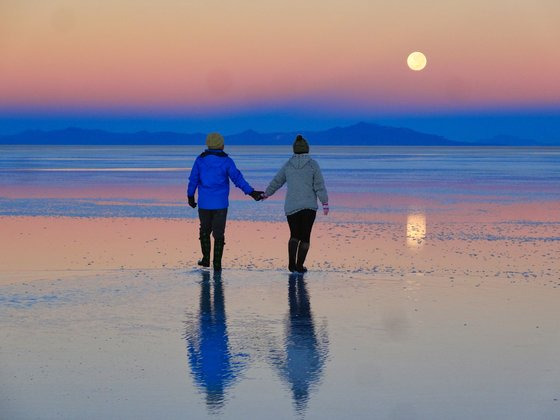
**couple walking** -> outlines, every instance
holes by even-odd
[[[210,267],[211,242],[210,235],[214,236],[214,245],[213,266],[214,270],[221,270],[221,263],[225,242],[225,228],[228,208],[229,180],[237,187],[256,201],[260,201],[269,197],[285,184],[287,184],[287,191],[284,208],[290,230],[290,238],[288,242],[288,268],[290,272],[303,273],[307,271],[304,264],[309,249],[311,232],[318,208],[317,199],[322,203],[323,212],[326,216],[329,212],[327,192],[319,165],[309,155],[309,145],[301,135],[297,136],[293,144],[294,154],[281,168],[264,191],[257,191],[246,181],[234,162],[224,151],[224,139],[219,133],[209,133],[206,139],[207,149],[197,157],[192,167],[187,190],[188,204],[193,208],[197,207],[194,194],[198,188],[198,210],[200,222],[200,243],[203,257],[197,264],[204,267]]]

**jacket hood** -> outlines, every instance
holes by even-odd
[[[207,149],[199,156],[200,160],[200,164],[206,167],[210,168],[214,168],[221,167],[224,163],[224,158],[227,158],[229,156],[221,150]]]
[[[297,169],[301,169],[302,168],[308,163],[311,161],[311,157],[307,154],[294,154],[290,159],[288,162],[290,165]]]

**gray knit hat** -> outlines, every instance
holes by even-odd
[[[295,154],[298,154],[309,153],[309,145],[307,141],[300,135],[297,135],[297,136],[293,144],[293,150]]]

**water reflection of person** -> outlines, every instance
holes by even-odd
[[[239,363],[234,362],[231,354],[227,329],[223,286],[220,272],[214,272],[212,283],[210,279],[210,272],[202,270],[202,277],[200,293],[200,304],[198,318],[187,330],[185,335],[187,346],[189,364],[192,376],[197,386],[205,393],[207,407],[212,411],[218,411],[223,407],[227,390],[235,380],[241,367]]]
[[[328,338],[325,327],[316,328],[310,306],[310,300],[305,281],[301,275],[293,274],[289,276],[289,287],[288,291],[289,303],[289,314],[286,320],[283,350],[278,351],[272,350],[272,361],[282,379],[290,389],[296,410],[299,414],[303,414],[307,406],[311,390],[320,382],[328,352]]]

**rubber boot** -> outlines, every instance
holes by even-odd
[[[214,250],[213,267],[215,271],[220,271],[222,268],[221,262],[222,260],[223,252],[225,243],[225,239],[224,238],[214,239]]]
[[[210,257],[211,249],[210,236],[209,234],[207,235],[201,235],[199,239],[200,239],[201,249],[202,253],[202,257],[203,258],[198,261],[198,265],[202,266],[203,267],[209,267],[210,265]]]
[[[296,257],[299,243],[298,239],[292,237],[292,238],[289,239],[288,244],[288,250],[289,262],[288,267],[289,271],[293,273],[294,272],[296,271]]]
[[[299,244],[298,253],[296,263],[296,271],[299,273],[303,273],[307,272],[306,266],[305,268],[304,265],[305,260],[309,249],[310,243],[301,241]]]

